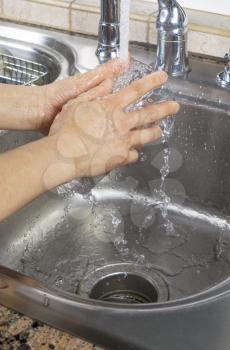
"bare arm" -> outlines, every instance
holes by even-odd
[[[54,138],[50,137],[47,137],[37,141],[26,145],[4,154],[0,155],[0,221],[9,215],[22,207],[47,190],[46,186],[43,180],[43,176],[50,164],[56,161],[57,152]],[[56,174],[54,179],[52,179],[54,186],[66,181],[65,175],[67,172],[63,173],[61,172]]]
[[[68,103],[62,110],[51,127],[49,136],[35,142],[26,145],[0,156],[0,221],[28,203],[41,194],[58,185],[69,181],[74,178],[100,175],[117,167],[134,162],[138,159],[138,153],[136,149],[159,138],[161,134],[160,127],[153,124],[166,116],[176,114],[180,106],[175,102],[163,102],[150,106],[138,111],[127,113],[123,112],[124,108],[152,89],[160,86],[166,81],[167,77],[165,73],[159,72],[150,75],[113,95],[109,95],[112,85],[111,81],[107,81]]]

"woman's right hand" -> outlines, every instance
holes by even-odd
[[[128,113],[124,112],[125,107],[133,103],[149,91],[160,86],[166,82],[167,78],[167,74],[163,72],[155,72],[133,83],[128,87],[121,90],[115,94],[111,94],[112,86],[112,81],[107,80],[100,85],[77,98],[67,103],[55,120],[51,127],[49,136],[55,140],[58,157],[56,164],[51,164],[46,173],[47,187],[53,187],[51,179],[58,173],[62,173],[64,178],[62,182],[66,182],[78,177],[84,177],[100,175],[118,167],[134,162],[138,160],[138,149],[151,142],[160,138],[161,134],[161,128],[154,124],[163,118],[176,114],[179,110],[179,104],[172,101],[168,101],[154,104],[140,110]]]

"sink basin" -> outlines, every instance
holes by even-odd
[[[2,54],[19,59],[23,68],[25,68],[25,62],[32,62],[35,64],[39,64],[47,73],[46,83],[50,83],[58,79],[64,78],[77,72],[76,63],[77,65],[77,58],[76,51],[68,44],[62,40],[35,30],[12,25],[13,24],[0,23],[0,55]],[[19,64],[17,60],[17,69]]]
[[[145,148],[138,163],[115,171],[93,183],[89,181],[74,181],[40,197],[28,206],[1,224],[0,228],[1,236],[5,243],[0,246],[0,263],[40,280],[49,287],[58,287],[72,293],[87,294],[90,284],[87,279],[94,280],[94,271],[101,269],[102,278],[113,272],[113,263],[116,271],[119,265],[123,273],[123,263],[129,263],[131,270],[135,275],[135,265],[141,266],[142,272],[154,280],[155,273],[165,282],[168,290],[168,300],[174,300],[200,292],[228,278],[230,265],[230,223],[229,219],[230,211],[230,152],[230,120],[228,111],[224,109],[194,104],[190,100],[182,101],[182,108],[175,121],[174,130],[169,142],[170,156],[169,161],[170,173],[166,180],[166,192],[171,200],[168,207],[169,220],[175,225],[172,234],[165,232],[165,219],[161,216],[159,192],[161,181],[160,169],[163,163],[163,144],[151,145]],[[37,135],[33,133],[5,132],[0,138],[0,152],[36,139]]]
[[[221,66],[214,62],[195,59],[191,62],[194,69],[188,80],[171,79],[163,90],[154,92],[150,97],[155,100],[165,96],[179,100],[182,107],[172,126],[172,131],[168,146],[170,151],[169,162],[170,171],[165,183],[165,192],[169,199],[167,220],[162,214],[161,179],[161,170],[164,160],[164,144],[160,141],[145,148],[136,164],[116,170],[101,178],[77,180],[48,192],[23,209],[0,224],[0,297],[3,304],[44,321],[52,325],[96,342],[110,349],[173,350],[229,349],[229,331],[230,219],[230,104],[229,93],[213,84],[216,71],[221,70]],[[0,153],[41,137],[41,135],[30,132],[11,132],[5,131],[0,133]],[[139,56],[142,49],[133,46]],[[142,53],[148,64],[149,54]],[[85,47],[89,48],[89,39],[85,39]],[[80,37],[78,45],[83,45],[84,39]],[[171,230],[166,229],[170,223]]]

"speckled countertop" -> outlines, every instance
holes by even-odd
[[[82,341],[79,339],[57,330],[44,325],[38,321],[34,321],[26,317],[0,306],[0,349],[3,350],[70,350],[102,350],[100,348]]]

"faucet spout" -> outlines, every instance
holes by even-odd
[[[101,63],[105,62],[110,59],[118,56],[120,47],[120,0],[101,0],[101,16],[99,26],[98,45],[96,53]]]
[[[189,65],[187,45],[187,39],[188,23],[186,13],[176,0],[158,0],[159,8],[159,13],[157,19],[157,28],[158,36],[157,49],[157,53],[155,67],[156,70],[163,70],[174,76],[182,75],[186,74],[190,70]]]

